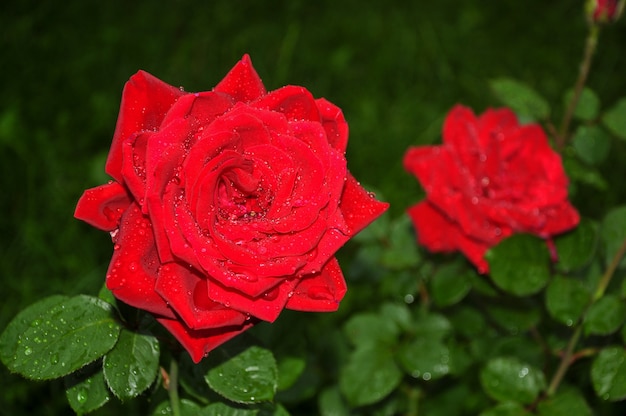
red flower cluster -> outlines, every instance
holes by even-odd
[[[406,170],[415,175],[428,194],[425,200],[410,208],[408,212],[417,231],[418,242],[434,252],[451,252],[459,250],[483,273],[488,272],[488,265],[484,258],[485,251],[513,233],[532,233],[545,239],[574,227],[579,223],[579,214],[569,202],[567,190],[568,182],[559,155],[550,148],[546,135],[537,124],[519,125],[515,114],[508,109],[488,110],[477,118],[470,109],[459,105],[453,108],[446,118],[443,129],[443,145],[410,148],[403,159]]]
[[[314,99],[307,89],[290,85],[268,93],[246,55],[211,92],[186,93],[140,70],[125,86],[119,116],[105,170],[115,181],[86,191],[78,203],[74,216],[112,234],[114,251],[105,282],[116,298],[151,313],[181,342],[196,362],[212,349],[261,320],[274,321],[284,308],[307,311],[335,311],[347,288],[334,254],[343,244],[387,209],[387,205],[372,198],[347,171],[345,155],[349,129],[340,109],[324,99]]]

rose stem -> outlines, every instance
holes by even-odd
[[[179,373],[178,363],[176,359],[172,358],[170,364],[169,381],[168,392],[172,413],[173,416],[180,416],[180,403],[178,391],[178,371]]]
[[[582,333],[582,319],[578,320],[577,327],[568,344],[559,366],[550,383],[547,392],[547,396],[552,396],[556,391],[568,369],[569,365],[574,361],[573,358],[574,349],[579,340]],[[582,316],[584,316],[591,306],[602,297],[611,280],[615,271],[626,253],[626,239],[625,239],[598,283],[596,290],[591,301],[587,306]]]
[[[590,23],[588,33],[585,44],[585,48],[582,61],[579,68],[578,78],[575,83],[574,90],[561,124],[560,134],[556,136],[556,142],[557,150],[560,151],[564,148],[569,135],[568,130],[575,110],[589,73],[594,54],[597,44],[599,33],[599,25],[595,23]]]

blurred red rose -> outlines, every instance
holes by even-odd
[[[86,191],[79,201],[74,216],[111,233],[115,247],[105,282],[116,297],[130,305],[151,312],[183,344],[196,363],[212,349],[261,320],[273,322],[284,308],[306,311],[335,311],[347,288],[334,254],[343,244],[387,209],[387,205],[372,198],[347,171],[345,155],[349,129],[340,109],[324,99],[315,99],[304,87],[288,86],[267,93],[248,56],[244,57],[211,92],[187,93],[140,70],[125,86],[118,120],[105,170],[115,181]]]
[[[410,148],[404,158],[405,169],[417,177],[427,194],[426,199],[408,210],[417,232],[418,242],[433,252],[451,252],[459,250],[484,274],[489,270],[484,253],[503,239],[515,233],[532,233],[545,239],[574,227],[579,223],[579,215],[569,202],[567,191],[568,181],[559,155],[552,150],[542,129],[536,124],[520,125],[514,113],[508,109],[490,109],[477,118],[469,108],[458,105],[447,115],[443,129],[443,145]]]
[[[589,6],[593,21],[601,23],[610,22],[617,20],[618,16],[617,15],[618,10],[617,6],[618,4],[618,0],[590,0],[590,6]]]

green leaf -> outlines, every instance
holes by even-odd
[[[622,98],[610,109],[605,113],[602,120],[605,126],[614,134],[618,137],[626,140],[626,98]]]
[[[518,234],[505,239],[487,252],[485,257],[490,264],[490,275],[495,284],[503,290],[516,296],[526,296],[536,293],[545,286],[550,276],[550,256],[545,241],[532,235]]]
[[[594,360],[591,370],[591,378],[594,389],[597,395],[604,400],[613,401],[618,401],[626,399],[626,351],[623,346],[614,346],[603,349]]]
[[[598,115],[600,105],[600,101],[597,95],[590,89],[585,87],[581,92],[578,102],[573,115],[577,118],[586,121],[594,120]],[[568,107],[573,95],[573,90],[569,90],[564,97],[564,103],[566,108]]]
[[[373,313],[364,313],[356,315],[349,319],[345,326],[345,333],[354,346],[357,346],[368,343],[379,343],[393,344],[399,332],[399,328],[395,322]]]
[[[386,320],[394,322],[403,330],[407,331],[411,328],[413,323],[412,320],[411,312],[408,307],[405,303],[400,304],[387,302],[382,305],[380,309],[381,317]]]
[[[334,387],[328,388],[322,391],[318,398],[318,405],[319,411],[321,415],[338,416],[348,416],[350,413],[338,389]]]
[[[112,305],[116,305],[116,300],[112,293],[106,286],[106,284],[103,284],[99,292],[98,297],[99,298],[108,303]]]
[[[583,218],[575,229],[559,236],[553,240],[557,249],[558,257],[557,267],[561,270],[566,273],[579,269],[589,264],[595,253],[598,238],[595,224],[591,221]]]
[[[7,367],[11,368],[12,364],[15,359],[18,347],[22,344],[21,338],[26,331],[30,328],[39,325],[41,322],[40,315],[44,312],[59,304],[68,300],[67,296],[54,295],[43,299],[29,306],[20,312],[14,318],[7,326],[0,336],[0,358]]]
[[[443,315],[435,313],[429,313],[419,316],[415,321],[412,330],[412,335],[416,338],[427,338],[435,340],[441,340],[450,334],[453,328],[449,320]]]
[[[563,163],[566,173],[570,180],[570,188],[578,183],[584,184],[599,190],[604,191],[608,189],[608,184],[597,169],[593,167],[584,165],[580,161],[573,157],[568,157],[566,154],[563,158]]]
[[[290,388],[302,374],[306,366],[306,360],[300,357],[288,356],[280,358],[277,363],[278,373],[278,379],[277,390],[280,391]]]
[[[525,117],[542,120],[547,119],[550,113],[550,108],[548,102],[532,88],[522,82],[508,78],[500,78],[489,81],[490,86],[497,98],[519,115]]]
[[[538,416],[592,416],[593,414],[585,400],[583,394],[576,390],[571,389],[555,395],[539,402],[538,409]]]
[[[215,415],[215,413],[205,413],[205,410],[200,408],[197,404],[189,400],[185,399],[180,399],[180,416],[200,416]],[[172,412],[171,405],[169,401],[165,401],[160,403],[153,412],[151,416],[174,416],[174,413]],[[251,416],[255,413],[247,414],[235,413],[233,416]]]
[[[449,306],[458,303],[465,297],[472,287],[470,278],[464,265],[457,263],[449,263],[438,269],[432,278],[430,285],[431,296],[436,305],[440,307]]]
[[[473,372],[472,366],[474,365],[476,361],[471,353],[469,345],[465,342],[458,342],[453,339],[447,342],[447,346],[449,350],[449,374],[458,376],[464,374],[469,368]]]
[[[399,352],[399,361],[405,371],[414,378],[420,378],[426,381],[433,379],[438,379],[446,375],[450,372],[450,351],[447,346],[438,340],[423,338],[419,338],[408,344],[403,345]]]
[[[572,139],[572,143],[578,157],[587,164],[593,165],[597,165],[604,161],[608,156],[611,144],[611,139],[605,131],[605,130],[598,126],[593,126],[581,125],[576,130]]]
[[[271,407],[264,408],[260,409],[259,413],[257,414],[260,416],[290,416],[290,413],[279,403],[275,405],[271,405]]]
[[[241,351],[237,350],[232,351],[228,348],[234,344],[229,343],[213,351],[208,358],[211,368],[205,376],[206,381],[212,389],[229,400],[238,403],[254,403],[272,400],[277,389],[278,381],[278,371],[276,362],[273,355],[269,350],[256,346],[251,346]]]
[[[511,401],[526,404],[531,404],[545,387],[545,379],[543,373],[539,370],[515,358],[499,357],[489,361],[480,373],[480,380],[484,390],[489,396],[498,401]]]
[[[525,363],[538,368],[543,366],[545,362],[545,352],[540,344],[523,332],[517,335],[505,336],[500,336],[496,335],[496,338],[483,338],[490,346],[487,353],[480,358],[486,361],[492,357],[515,357]]]
[[[412,224],[408,215],[403,215],[391,223],[390,231],[385,240],[387,244],[381,256],[381,263],[385,266],[394,270],[409,268],[418,265],[421,259],[415,241],[415,237]]]
[[[576,279],[557,276],[550,283],[545,293],[545,300],[547,309],[551,316],[558,321],[570,327],[577,322],[591,298],[590,294],[585,287],[582,282]]]
[[[231,407],[223,403],[213,403],[203,409],[199,414],[201,416],[253,416],[258,414],[258,410],[254,409],[246,409]]]
[[[0,340],[2,354],[14,350],[13,357],[6,357],[6,364],[10,370],[32,379],[41,380],[57,378],[67,375],[105,355],[116,343],[121,329],[119,323],[114,319],[111,305],[94,297],[80,295],[69,299],[38,302],[25,310],[9,326]],[[17,342],[16,346],[6,345]],[[26,316],[28,321],[23,320]]]
[[[480,413],[480,416],[525,416],[529,414],[526,411],[523,406],[518,403],[514,402],[505,402],[497,405]]]
[[[71,407],[77,414],[83,414],[91,412],[101,407],[110,400],[110,395],[105,382],[102,368],[100,363],[96,363],[97,365],[88,366],[63,378],[66,390],[66,396]]]
[[[342,393],[352,406],[361,406],[375,403],[381,400],[394,390],[401,381],[402,373],[395,363],[393,353],[387,346],[369,343],[358,347],[351,355],[347,363],[340,373],[339,385]]]
[[[470,307],[462,307],[453,311],[452,311],[449,317],[453,327],[458,332],[467,338],[473,338],[483,333],[487,327],[485,319],[483,315],[475,309]]]
[[[586,335],[608,335],[617,331],[626,318],[626,306],[622,300],[617,296],[613,295],[605,295],[592,305],[589,309],[584,319],[583,325]]]
[[[605,265],[609,265],[624,243],[626,239],[626,206],[620,206],[609,211],[602,221],[600,232],[600,237],[604,245],[605,250]],[[626,259],[622,259],[621,266],[624,266]]]
[[[115,396],[122,400],[136,397],[148,388],[156,379],[159,366],[159,344],[157,339],[150,335],[137,333],[122,329],[117,343],[113,349],[105,355],[103,362],[104,374],[107,384]]]
[[[278,391],[275,398],[275,402],[290,403],[295,403],[304,401],[315,396],[319,389],[320,381],[320,375],[317,368],[314,368],[313,365],[306,365],[303,371],[292,386],[285,390]]]
[[[489,317],[501,327],[514,334],[527,330],[537,325],[541,318],[541,316],[538,308],[534,307],[529,307],[525,305],[521,306],[504,306],[490,305],[486,307]]]
[[[472,272],[468,274],[470,281],[472,285],[472,289],[477,293],[481,295],[493,298],[500,296],[499,291],[495,287],[491,280],[482,275],[480,275],[476,272]]]

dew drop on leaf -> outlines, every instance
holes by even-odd
[[[84,404],[87,400],[87,391],[85,388],[81,388],[77,393],[76,399],[80,404]]]

